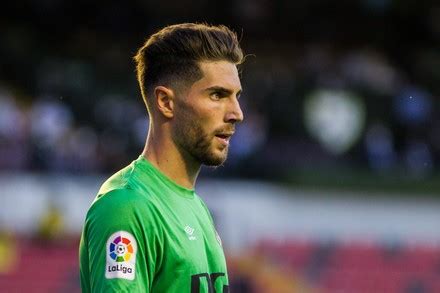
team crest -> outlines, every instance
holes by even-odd
[[[118,231],[110,236],[107,241],[106,248],[106,261],[105,276],[107,279],[118,278],[130,280],[134,280],[135,276],[136,255],[137,251],[137,244],[135,239],[132,234],[125,231]]]

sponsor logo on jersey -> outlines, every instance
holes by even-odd
[[[194,234],[195,229],[193,228],[188,225],[186,227],[185,225],[184,231],[185,231],[187,235],[189,240],[196,240],[196,237],[192,234]]]
[[[227,282],[227,278],[226,274],[221,272],[215,273],[204,273],[193,275],[191,277],[191,293],[197,293],[201,292],[202,284],[207,285],[208,293],[225,293],[229,292],[229,286],[225,284]],[[224,285],[221,288],[221,292],[216,289],[216,282]],[[207,292],[204,289],[203,292]]]
[[[125,231],[119,231],[114,233],[108,238],[106,246],[106,261],[105,276],[107,279],[118,278],[126,279],[130,280],[134,280],[135,276],[135,268],[137,248],[137,244],[135,239],[132,234]]]

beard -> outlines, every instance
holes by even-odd
[[[197,161],[206,166],[214,166],[216,167],[222,165],[226,160],[228,152],[228,148],[226,145],[223,150],[216,152],[213,143],[216,131],[211,134],[206,133],[203,129],[202,125],[195,119],[182,118],[174,131],[174,139],[177,145]]]

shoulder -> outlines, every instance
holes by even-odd
[[[134,163],[117,172],[104,182],[99,191],[94,201],[87,212],[85,224],[87,229],[94,227],[98,229],[103,226],[110,227],[138,227],[151,226],[155,225],[156,219],[158,216],[156,197],[147,186],[143,185],[140,189],[140,185],[135,176]]]
[[[142,207],[152,201],[152,192],[148,185],[148,180],[145,180],[146,176],[141,179],[139,175],[141,171],[136,167],[135,160],[131,164],[115,173],[111,176],[102,184],[92,205],[92,209],[95,206],[124,204],[124,206],[128,207],[133,204],[134,205],[141,204]]]
[[[141,192],[137,190],[128,187],[124,188],[120,188],[109,190],[108,192],[98,195],[88,211],[87,218],[98,217],[103,216],[106,220],[117,219],[131,219],[135,218],[139,215],[144,215],[141,219],[148,219],[150,214],[155,212],[155,204],[153,199],[152,201],[152,196],[147,192]]]
[[[97,194],[95,201],[97,201],[102,198],[107,198],[107,195],[112,194],[122,195],[120,193],[127,193],[132,199],[154,195],[153,188],[154,183],[148,172],[143,168],[140,160],[135,160],[130,164],[112,175],[102,184]],[[113,196],[112,199],[117,199],[119,196]]]
[[[213,225],[214,225],[214,222],[210,211],[206,204],[200,196],[196,195],[196,199],[200,204]]]
[[[98,209],[119,209],[118,207],[125,209],[137,207],[143,207],[148,205],[149,199],[149,193],[142,193],[137,190],[127,187],[125,188],[117,188],[106,191],[108,192],[98,194],[98,195],[90,207],[90,211]]]
[[[160,214],[157,196],[148,185],[148,180],[144,177],[139,176],[141,170],[136,169],[136,164],[132,163],[114,174],[105,181],[101,187],[95,199],[87,213],[85,227],[87,230],[92,229],[102,230],[105,226],[110,229],[120,227],[121,229],[153,227],[157,226],[157,219]]]
[[[200,196],[196,194],[195,196],[195,200],[209,213],[209,210],[206,204]]]
[[[113,190],[120,189],[130,189],[132,184],[132,182],[131,184],[133,174],[135,169],[133,163],[115,173],[111,176],[103,183],[98,192],[98,197]]]
[[[113,189],[100,197],[93,203],[88,212],[86,217],[84,230],[86,238],[95,243],[99,243],[114,233],[120,231],[125,231],[131,233],[139,242],[144,236],[151,237],[161,231],[160,222],[157,220],[160,214],[154,204],[145,195],[141,194],[137,191],[129,189]]]

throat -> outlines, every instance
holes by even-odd
[[[181,154],[174,155],[170,153],[166,154],[165,152],[161,151],[156,152],[150,149],[146,148],[143,153],[143,156],[155,167],[162,173],[172,181],[177,184],[188,189],[194,189],[195,183],[199,173],[201,165],[196,163],[193,158],[184,158]]]

